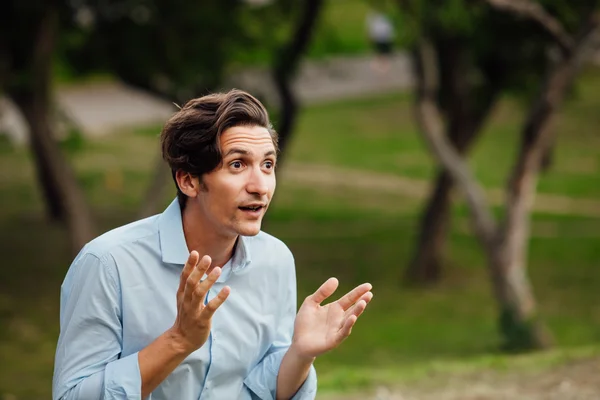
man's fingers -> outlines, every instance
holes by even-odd
[[[345,312],[364,295],[372,289],[372,285],[369,283],[364,283],[355,288],[351,291],[338,300],[338,304],[342,307]]]
[[[362,296],[358,301],[345,312],[345,315],[346,319],[349,315],[353,314],[357,316],[358,316],[363,312],[367,305],[372,299],[373,298],[373,294],[372,292],[368,292]],[[362,311],[357,309],[359,306],[362,307]]]
[[[318,304],[322,302],[334,293],[337,288],[339,284],[338,280],[335,278],[329,278],[325,283],[321,285],[314,294],[309,297],[312,301]]]
[[[202,311],[202,318],[206,320],[210,320],[215,312],[225,301],[230,293],[230,288],[226,285],[204,308]]]
[[[210,256],[206,255],[200,259],[200,260],[197,265],[197,269],[202,273],[201,277],[204,275],[211,265],[212,264],[212,260]]]
[[[207,277],[204,281],[196,285],[193,295],[194,301],[193,299],[193,304],[197,306],[204,302],[206,295],[210,289],[218,279],[221,274],[221,268],[215,267]]]
[[[350,335],[352,328],[356,322],[358,317],[354,315],[352,315],[348,318],[347,318],[342,327],[337,333],[336,336],[336,343],[338,344],[342,342],[344,340]]]
[[[185,284],[184,297],[188,302],[192,298],[193,294],[198,283],[210,265],[212,261],[209,256],[205,255],[200,260],[188,277]]]
[[[373,297],[373,293],[370,291],[366,293],[358,300],[364,300],[367,304],[371,301]]]
[[[178,293],[184,293],[186,283],[189,276],[198,263],[199,259],[199,253],[194,250],[190,254],[180,276],[180,284],[178,289]]]
[[[349,336],[352,330],[352,328],[356,322],[359,316],[363,313],[367,306],[368,302],[372,299],[373,295],[371,292],[366,292],[345,314],[345,321],[340,329],[337,334],[337,343],[339,343]]]
[[[367,306],[367,303],[363,300],[359,300],[354,306],[351,315],[358,317],[363,313]]]

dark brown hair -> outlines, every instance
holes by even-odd
[[[225,93],[214,93],[198,98],[189,101],[167,121],[161,132],[161,143],[163,159],[169,164],[177,190],[177,194],[180,206],[184,208],[187,197],[179,188],[176,179],[176,171],[181,170],[201,178],[203,174],[213,171],[222,164],[222,156],[220,149],[220,135],[229,128],[237,126],[260,126],[268,129],[272,137],[274,146],[278,152],[278,135],[272,127],[266,108],[254,97],[248,93],[237,89]]]

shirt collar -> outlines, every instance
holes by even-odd
[[[178,200],[174,199],[171,203],[159,217],[159,237],[163,262],[167,263],[184,265],[187,261],[189,254],[183,229],[181,210]],[[240,235],[238,239],[232,259],[226,265],[231,265],[231,272],[235,272],[244,268],[249,265],[251,261],[249,245],[249,238]]]
[[[159,218],[159,236],[163,263],[179,264],[184,265],[187,261],[189,254],[183,230],[181,211],[178,200],[174,199],[161,215]]]
[[[240,235],[236,244],[233,256],[231,260],[232,272],[243,269],[251,263],[250,251],[248,242],[250,238]]]

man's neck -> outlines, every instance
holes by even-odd
[[[186,242],[189,251],[196,250],[200,256],[209,255],[212,260],[211,266],[207,272],[208,273],[216,266],[223,267],[232,257],[235,246],[238,236],[228,236],[220,234],[214,229],[201,212],[188,204],[184,209],[182,213],[182,219],[184,235]]]

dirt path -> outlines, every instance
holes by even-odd
[[[342,168],[324,165],[288,163],[281,172],[282,178],[301,185],[345,189],[351,189],[392,194],[418,199],[425,199],[429,191],[430,182],[389,174]],[[576,198],[560,195],[537,193],[533,209],[538,212],[584,216],[589,217],[600,217],[600,200],[592,199]],[[504,194],[502,190],[493,188],[486,191],[488,198],[492,205],[502,205]]]
[[[316,396],[321,400],[479,400],[600,400],[600,359],[594,358],[571,362],[542,372],[528,373],[518,372],[492,372],[488,371],[479,373],[452,377],[433,376],[422,382],[409,386],[390,389],[381,387],[369,393]]]
[[[106,80],[57,87],[56,92],[57,101],[65,114],[80,127],[83,133],[90,136],[96,136],[114,133],[120,129],[138,125],[161,124],[177,109],[173,104],[143,91],[123,84],[115,80]],[[407,53],[397,52],[391,59],[391,71],[383,76],[373,71],[370,65],[372,55],[364,55],[349,57],[332,57],[325,60],[313,61],[305,60],[301,65],[294,81],[293,86],[300,101],[304,104],[311,104],[361,96],[402,91],[411,88],[413,83],[411,62]],[[234,87],[247,90],[264,100],[276,104],[278,98],[268,68],[248,68],[227,77],[222,90]],[[0,95],[0,131],[5,133],[17,143],[27,143],[27,130],[25,121],[12,103]]]

